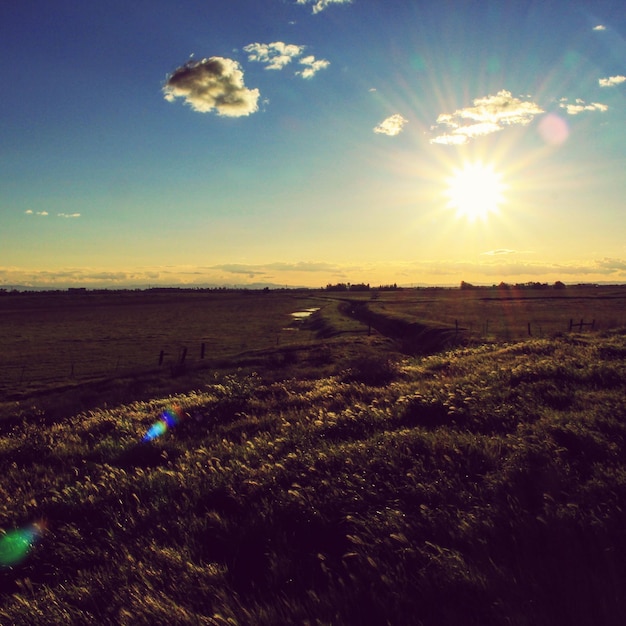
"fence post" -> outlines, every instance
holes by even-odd
[[[164,350],[161,350],[159,356],[159,365],[160,367],[163,363],[165,353]]]
[[[531,329],[531,324],[529,321],[527,326],[528,330],[528,335],[531,336],[532,336]]]
[[[205,358],[205,342],[201,343],[201,349],[200,358],[203,359]]]
[[[581,318],[579,326],[579,332],[582,332],[583,327],[584,323],[584,319],[582,318]]]
[[[571,332],[573,327],[573,320],[574,319],[570,318],[569,327],[569,332]]]
[[[182,352],[180,358],[180,363],[181,365],[184,364],[186,358],[187,352],[187,347],[183,347]]]

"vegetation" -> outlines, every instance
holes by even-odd
[[[290,367],[215,375],[196,390],[56,417],[16,406],[0,424],[1,501],[0,526],[15,543],[14,529],[24,529],[25,557],[17,563],[14,549],[0,569],[0,623],[34,626],[48,624],[317,624],[488,625],[622,624],[626,608],[626,408],[626,333],[617,331],[463,347],[430,356],[393,358],[385,343],[353,343],[340,360],[330,346],[317,371],[307,362],[307,375],[290,376]]]

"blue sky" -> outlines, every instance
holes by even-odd
[[[104,2],[24,0],[0,5],[0,71],[4,85],[0,115],[0,285],[103,287],[154,284],[272,284],[319,286],[336,282],[439,284],[545,281],[626,281],[626,223],[623,200],[626,195],[626,15],[621,2],[422,2],[357,0],[108,1]]]

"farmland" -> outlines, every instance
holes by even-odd
[[[114,402],[108,395],[116,383],[60,372],[40,382],[19,380],[7,386],[0,431],[1,505],[0,532],[0,623],[32,625],[64,624],[258,624],[495,626],[621,624],[626,606],[626,516],[623,505],[626,494],[626,339],[622,288],[606,288],[601,291],[523,292],[515,305],[492,291],[430,290],[353,294],[320,292],[71,295],[88,301],[69,313],[65,295],[4,296],[2,314],[14,324],[5,344],[26,360],[25,336],[36,337],[52,350],[68,337],[61,328],[78,328],[95,355],[117,336],[119,359],[142,353],[150,362],[131,375],[118,370],[119,378],[149,377],[144,396]],[[91,408],[41,403],[47,392],[80,396],[87,387],[93,392]],[[217,353],[204,363],[190,348],[203,338]],[[319,308],[304,324],[291,326],[291,311]],[[428,355],[402,339],[408,333],[430,341]],[[2,540],[22,532],[23,559]],[[174,370],[183,344],[190,346],[189,369]],[[596,319],[596,326],[569,331],[570,318]],[[171,353],[169,364],[154,365],[162,348]],[[137,299],[112,305],[97,298]],[[36,344],[27,358],[43,358]],[[87,332],[100,319],[99,332]]]
[[[214,369],[253,361],[275,363],[287,353],[303,355],[319,349],[349,352],[353,342],[379,343],[385,337],[397,343],[389,349],[402,349],[403,327],[394,332],[372,320],[401,321],[406,325],[418,324],[424,329],[454,330],[454,342],[518,340],[529,337],[547,337],[570,330],[570,322],[594,323],[595,330],[626,326],[626,287],[569,288],[564,290],[424,289],[336,293],[324,291],[212,291],[171,290],[69,293],[5,294],[0,297],[0,400],[28,398],[32,394],[103,380],[137,378],[149,372],[156,378],[169,379],[183,358],[186,371]],[[296,323],[290,313],[318,307],[310,323]]]

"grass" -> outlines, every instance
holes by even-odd
[[[310,342],[314,332],[290,332],[283,330],[292,324],[290,313],[319,305],[311,292],[210,292],[180,291],[165,292],[61,293],[22,294],[0,296],[0,318],[3,330],[3,349],[0,355],[0,396],[25,396],[59,387],[114,378],[133,377],[149,372],[169,376],[177,367],[186,348],[185,365],[189,368],[208,366],[256,351]],[[163,365],[158,368],[161,350],[164,354]],[[205,359],[201,359],[202,343],[205,347]]]
[[[626,333],[616,331],[459,348],[427,357],[392,357],[385,343],[351,341],[351,352],[327,353],[317,376],[311,363],[215,375],[195,390],[40,420],[17,416],[0,424],[0,467],[3,473],[0,528],[7,532],[45,518],[47,529],[22,562],[0,570],[0,622],[15,624],[315,624],[490,625],[621,624],[626,607],[626,457],[625,453]],[[178,406],[186,417],[152,442],[142,442],[143,435],[167,408]],[[292,376],[287,372],[300,365],[308,376]]]

